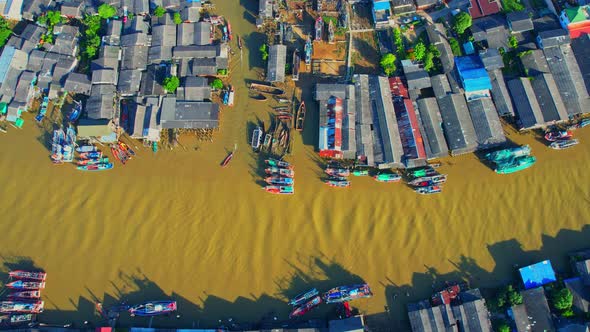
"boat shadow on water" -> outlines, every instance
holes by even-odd
[[[240,0],[240,6],[242,6],[245,10],[243,14],[243,18],[252,24],[256,24],[256,19],[257,15],[256,14],[258,11],[258,3],[250,0]]]

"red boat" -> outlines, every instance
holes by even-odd
[[[234,153],[235,152],[230,152],[232,153],[229,153],[223,161],[221,165],[222,167],[226,167],[229,163],[233,157]]]
[[[318,295],[313,298],[307,302],[300,306],[295,308],[290,314],[289,317],[290,318],[298,317],[303,315],[310,311],[314,308],[321,304],[322,301],[320,296]]]
[[[553,131],[546,133],[545,138],[548,141],[552,142],[558,140],[562,140],[571,138],[573,134],[572,133],[571,131],[567,131],[561,130],[559,131]]]
[[[45,281],[47,274],[46,272],[33,272],[20,270],[17,270],[9,272],[9,276],[10,278],[19,279],[36,280],[41,281]]]
[[[30,299],[37,299],[41,297],[40,291],[36,290],[37,291],[28,291],[16,292],[9,295],[9,298],[13,298]]]
[[[111,151],[114,157],[118,160],[119,160],[124,166],[128,159],[127,154],[118,147],[119,146],[112,145],[111,147]]]

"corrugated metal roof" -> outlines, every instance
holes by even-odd
[[[483,90],[487,90],[492,88],[490,80],[486,70],[483,67],[483,62],[476,56],[455,57],[455,63],[462,81],[465,91],[470,92]]]
[[[506,141],[502,126],[495,107],[491,99],[489,98],[480,98],[480,99],[469,101],[468,106],[470,114],[476,134],[478,142],[478,149],[486,149],[502,143]]]
[[[514,111],[508,90],[507,90],[503,75],[501,70],[497,69],[489,72],[490,77],[492,85],[492,91],[491,89],[492,98],[496,106],[499,115],[503,116],[510,115],[514,116]]]
[[[508,89],[512,97],[514,103],[517,120],[521,129],[528,129],[538,127],[544,124],[543,116],[530,82],[528,78],[519,78],[508,81]]]
[[[271,82],[283,82],[285,78],[285,70],[286,60],[287,46],[278,44],[280,45],[273,45],[269,47],[269,53],[267,67],[266,81]]]
[[[452,94],[439,99],[440,112],[443,120],[443,126],[446,139],[452,154],[455,155],[472,152],[477,148],[477,138],[464,96],[460,94]]]
[[[436,98],[424,98],[417,101],[420,120],[420,127],[424,141],[427,157],[430,159],[442,157],[448,155],[448,149],[446,140],[442,128],[442,118],[440,114],[439,107]]]
[[[536,96],[545,122],[560,121],[568,120],[568,115],[558,90],[552,75],[548,73],[544,73],[534,77],[531,82],[531,85]]]

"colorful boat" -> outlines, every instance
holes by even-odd
[[[331,176],[342,177],[346,177],[350,175],[350,170],[341,168],[326,168],[325,171],[325,173]]]
[[[425,180],[423,181],[411,181],[413,182],[412,186],[417,187],[428,187],[436,185],[437,184],[430,180]]]
[[[102,152],[100,151],[96,151],[92,152],[84,152],[79,154],[79,158],[84,159],[90,159],[101,158],[102,156]]]
[[[435,184],[444,183],[447,179],[447,175],[443,174],[439,174],[441,175],[435,175],[431,176],[419,177],[407,183],[414,186],[420,183],[425,181],[429,181]]]
[[[123,151],[116,145],[111,145],[110,149],[114,157],[118,160],[119,160],[124,166],[128,159],[128,158],[127,154]]]
[[[489,161],[497,163],[510,158],[528,155],[531,153],[531,149],[529,145],[524,145],[519,147],[504,149],[492,152],[486,154],[485,157]]]
[[[318,295],[317,295],[305,303],[293,309],[289,316],[290,319],[301,316],[307,313],[313,309],[321,304],[322,300],[320,296]]]
[[[233,38],[231,29],[231,25],[228,19],[227,22],[227,27],[228,39],[231,41]]]
[[[40,298],[41,294],[40,291],[36,290],[32,290],[34,291],[26,291],[11,293],[9,296],[9,298],[13,298],[32,299],[36,299]]]
[[[232,152],[228,154],[222,162],[221,165],[222,167],[226,167],[232,159],[234,155],[234,152]]]
[[[224,104],[229,106],[233,106],[234,104],[234,87],[231,85],[229,85],[226,93],[225,96],[227,96],[226,100],[224,96]]]
[[[414,178],[415,178],[438,175],[437,171],[433,168],[429,166],[428,167],[417,169],[408,170],[408,175]]]
[[[302,101],[297,112],[297,115],[295,125],[295,129],[298,131],[303,131],[306,112],[306,110],[305,103]]]
[[[266,174],[278,174],[281,176],[292,178],[294,177],[294,171],[290,169],[281,168],[277,167],[269,167],[265,169]]]
[[[251,147],[252,147],[254,151],[259,151],[261,145],[263,133],[263,129],[259,126],[258,127],[254,129],[252,136],[251,143]]]
[[[376,181],[381,182],[399,182],[401,179],[401,175],[397,174],[391,174],[385,173],[387,174],[379,174],[373,177]]]
[[[45,281],[46,279],[47,273],[45,272],[35,272],[20,270],[16,270],[14,271],[10,271],[9,273],[9,277],[15,279],[24,279],[28,280]]]
[[[126,143],[119,141],[117,143],[120,149],[126,153],[130,156],[134,156],[136,155],[135,151],[130,148]]]
[[[552,131],[545,134],[545,139],[548,141],[552,142],[557,140],[561,140],[570,138],[573,135],[571,131],[561,130],[557,130],[559,131]]]
[[[361,284],[357,285],[347,286],[342,286],[334,288],[323,294],[323,300],[327,303],[340,303],[362,298],[367,298],[372,297],[372,293],[368,284]]]
[[[76,147],[76,152],[80,153],[87,152],[93,152],[98,151],[98,148],[96,146],[92,145],[85,145],[81,146],[80,145],[77,149]]]
[[[279,185],[290,186],[294,184],[294,180],[293,178],[277,176],[270,176],[265,178],[265,182],[272,185]]]
[[[14,301],[0,301],[0,313],[40,313],[43,311],[44,303],[43,301],[30,302]]]
[[[553,149],[561,150],[562,149],[566,149],[574,146],[578,144],[579,144],[579,140],[575,139],[570,139],[572,140],[559,140],[551,143],[550,146]]]
[[[313,49],[313,45],[310,36],[309,38],[309,35],[304,48],[305,56],[305,60],[304,60],[306,64],[310,64],[311,62],[311,58]]]
[[[77,165],[79,166],[88,165],[93,165],[97,164],[108,163],[109,162],[109,158],[107,157],[102,157],[102,158],[82,159],[77,161]]]
[[[65,137],[66,137],[65,133],[62,128],[54,131],[52,141],[52,145],[51,158],[55,164],[64,162],[63,161],[63,145],[65,142]]]
[[[306,292],[300,294],[291,299],[288,304],[294,306],[299,306],[307,302],[312,298],[318,295],[319,293],[317,289],[314,288]]]
[[[271,185],[264,187],[265,191],[274,194],[294,194],[294,187],[292,186],[280,186]]]
[[[537,159],[533,156],[520,156],[522,157],[517,157],[509,160],[498,165],[494,172],[501,174],[508,174],[523,170],[528,168],[534,165]]]
[[[153,302],[148,302],[134,306],[129,309],[129,313],[133,316],[154,316],[166,314],[173,312],[177,310],[177,305],[176,301],[151,301]]]
[[[273,95],[282,95],[284,94],[284,90],[278,88],[271,85],[261,84],[255,83],[251,83],[250,85],[250,89],[252,90],[259,91],[257,92]]]
[[[28,313],[26,314],[11,314],[10,317],[10,324],[12,325],[16,325],[32,321],[33,317],[33,314]]]
[[[324,24],[323,20],[321,16],[318,16],[318,17],[315,22],[315,40],[317,41],[321,41],[322,39],[322,35]]]
[[[352,171],[352,175],[357,176],[367,176],[369,175],[369,171],[367,170],[359,170],[357,169]]]
[[[431,185],[433,186],[419,187],[414,189],[417,193],[425,195],[432,194],[434,194],[442,192],[442,188],[440,186],[436,185]]]
[[[108,170],[113,168],[113,163],[101,163],[103,164],[99,164],[87,165],[77,166],[78,171],[79,170],[86,171],[101,171]]]
[[[578,128],[582,128],[587,126],[590,125],[590,119],[586,118],[588,119],[584,119],[580,121],[577,125]]]
[[[351,183],[347,180],[335,179],[329,179],[325,180],[325,182],[328,186],[338,188],[344,188],[349,187]]]
[[[263,147],[270,150],[270,149],[272,142],[272,137],[271,135],[267,133],[264,138],[263,145]]]
[[[289,162],[282,161],[275,159],[270,158],[266,160],[265,159],[265,163],[270,166],[272,166],[289,169],[293,169],[293,166],[288,163]]]
[[[33,290],[44,289],[45,287],[45,282],[41,281],[31,281],[17,280],[6,284],[6,287],[13,289],[24,290]]]
[[[300,66],[301,59],[299,55],[299,52],[296,48],[293,54],[292,73],[292,80],[294,81],[298,81],[299,78]]]
[[[158,152],[158,146],[157,142],[154,141],[152,144],[152,150],[154,153]]]
[[[284,113],[289,114],[289,111],[290,107],[286,106],[282,106],[280,107],[274,107],[273,110],[279,113]]]
[[[72,110],[68,116],[68,121],[70,122],[76,122],[82,113],[82,104],[78,102],[76,102],[76,105]]]

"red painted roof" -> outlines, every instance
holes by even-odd
[[[408,99],[404,99],[404,104],[409,117],[410,122],[413,129],[413,134],[418,158],[426,158],[425,147],[424,149],[423,139],[419,130],[419,126],[418,121],[414,107],[412,101]]]
[[[396,76],[397,77],[390,77],[389,80],[390,89],[392,93],[393,96],[401,96],[404,98],[409,98],[408,92],[406,87],[401,78]]]
[[[582,22],[570,24],[568,25],[568,29],[570,36],[571,40],[579,37],[585,34],[590,34],[590,20]]]
[[[500,0],[470,0],[470,4],[469,13],[474,19],[494,14],[498,13],[501,9],[498,2]]]

